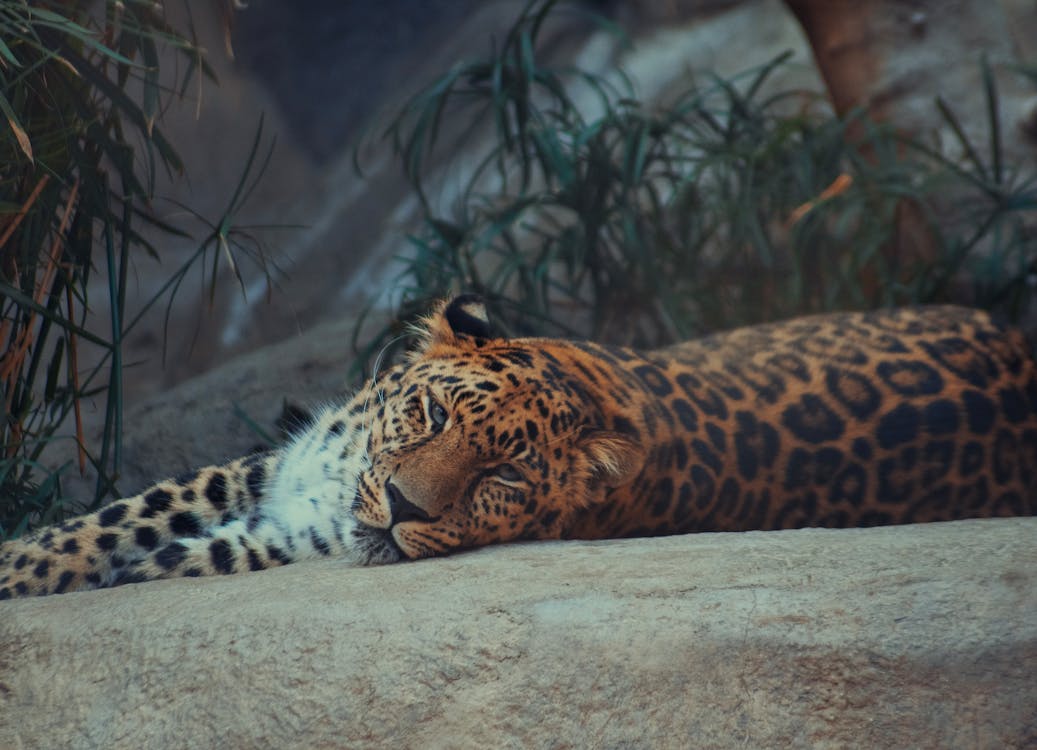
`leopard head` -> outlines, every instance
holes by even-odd
[[[421,343],[405,365],[382,378],[370,413],[369,466],[360,476],[353,510],[359,523],[384,531],[408,558],[418,558],[505,541],[563,537],[575,514],[603,502],[610,491],[633,481],[645,463],[644,451],[631,435],[615,428],[616,420],[605,405],[614,400],[575,363],[584,353],[573,343],[549,339],[504,339],[491,336],[485,306],[479,298],[468,295],[440,305],[419,330]]]

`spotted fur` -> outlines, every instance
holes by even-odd
[[[355,496],[355,478],[367,463],[363,447],[366,434],[363,416],[372,391],[364,389],[343,407],[324,411],[311,426],[280,451],[243,458],[161,482],[137,496],[118,500],[99,511],[0,545],[0,599],[65,592],[161,578],[225,574],[264,569],[306,559],[334,557],[362,565],[397,561],[400,551],[386,542],[382,533],[358,525],[350,509]]]
[[[285,450],[206,469],[0,549],[0,598],[65,591],[168,576],[230,573],[330,555],[365,564],[423,557],[519,539],[623,537],[700,531],[863,526],[1033,513],[1037,494],[1037,369],[1020,334],[995,325],[985,313],[951,306],[825,315],[733,331],[651,352],[551,339],[492,338],[484,308],[476,298],[461,297],[437,311],[420,330],[422,343],[407,362],[390,369],[343,407],[328,410]]]

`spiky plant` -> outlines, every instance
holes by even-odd
[[[187,229],[160,221],[151,210],[159,169],[176,176],[184,170],[181,160],[159,126],[163,108],[212,73],[192,35],[170,27],[160,3],[129,0],[103,2],[0,0],[0,351],[0,538],[19,534],[31,524],[57,521],[67,509],[60,495],[60,474],[41,467],[41,455],[67,417],[75,421],[80,470],[90,463],[99,475],[93,505],[111,490],[120,465],[122,341],[144,311],[126,308],[127,271],[135,254],[159,255],[144,230],[187,238]],[[237,193],[190,260],[146,307],[179,284],[190,263],[208,254],[230,258],[239,248],[232,218],[247,194],[245,187],[256,153],[255,145]],[[100,446],[88,446],[83,437],[80,402],[87,394],[104,396],[105,425]],[[92,272],[103,273],[111,321],[107,331],[89,323],[91,304],[86,291]],[[183,63],[176,80],[160,74],[162,48],[172,48]],[[89,370],[82,366],[84,347],[99,347],[104,353]]]

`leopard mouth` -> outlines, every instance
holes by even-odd
[[[394,539],[390,530],[377,528],[358,521],[356,527],[352,532],[355,540],[360,565],[378,565],[395,563],[407,557]]]

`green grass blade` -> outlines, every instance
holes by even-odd
[[[987,55],[982,55],[981,66],[984,89],[984,96],[987,110],[991,157],[991,165],[993,181],[996,185],[1003,185],[1001,127],[998,96],[996,83]]]

